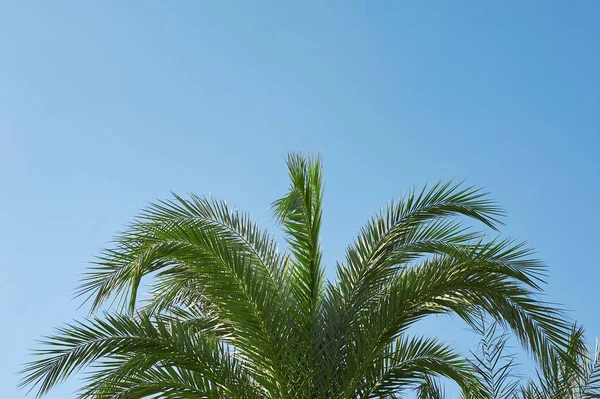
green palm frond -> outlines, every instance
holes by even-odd
[[[476,379],[477,369],[442,341],[432,338],[410,336],[410,326],[427,316],[443,313],[454,313],[472,325],[482,313],[511,330],[544,366],[544,377],[567,365],[585,364],[584,370],[568,376],[584,387],[585,398],[595,398],[600,372],[588,361],[569,362],[570,328],[559,309],[538,299],[546,270],[524,245],[510,240],[485,240],[485,235],[468,224],[472,221],[497,230],[503,211],[480,189],[450,182],[413,192],[390,205],[368,222],[337,267],[337,282],[325,282],[320,235],[322,215],[323,181],[320,157],[313,158],[291,153],[287,162],[291,184],[287,193],[272,204],[274,214],[285,234],[287,249],[280,252],[276,241],[256,225],[246,213],[231,209],[224,202],[192,195],[151,204],[114,242],[113,247],[103,252],[86,275],[77,293],[91,301],[91,313],[103,308],[111,312],[63,327],[44,341],[34,360],[24,367],[22,384],[44,394],[61,381],[85,368],[87,375],[79,396],[86,399],[123,398],[308,398],[312,399],[393,398],[412,388],[424,399],[443,398],[438,376],[456,380],[469,398],[480,399],[485,385]],[[139,298],[143,280],[149,282],[148,298]],[[488,382],[495,392],[507,392]]]
[[[482,316],[479,323],[473,325],[475,331],[481,335],[481,339],[476,350],[472,352],[472,358],[470,362],[474,370],[475,374],[482,386],[482,391],[485,399],[493,399],[514,398],[519,387],[519,380],[515,370],[517,366],[513,354],[507,352],[507,347],[508,335],[504,332],[499,332],[499,327],[497,323],[489,324]]]
[[[288,167],[291,186],[287,195],[276,201],[272,205],[274,214],[283,227],[294,260],[291,264],[290,271],[292,275],[291,281],[298,306],[307,323],[312,325],[316,317],[322,294],[324,277],[324,271],[321,263],[320,232],[322,213],[321,207],[323,193],[321,163],[320,157],[314,160],[305,158],[298,154],[290,154],[288,158]]]
[[[365,368],[349,374],[360,378],[354,378],[344,384],[346,392],[345,397],[383,397],[417,387],[432,376],[442,376],[450,378],[466,388],[474,388],[476,384],[472,378],[468,362],[446,345],[435,340],[422,337],[413,337],[411,338],[400,338],[378,355],[368,364],[358,361],[353,356],[349,356],[347,362],[347,369]]]
[[[600,398],[600,355],[598,342],[594,351],[590,353],[586,347],[585,342],[584,329],[580,326],[574,326],[569,339],[569,345],[564,353],[551,357],[540,369],[537,374],[537,380],[531,380],[521,389],[520,398],[527,399],[585,399]]]
[[[593,399],[600,398],[600,342],[596,340],[593,356],[589,356],[586,360],[585,365],[585,369],[584,380],[582,384],[582,397],[585,399]]]
[[[277,220],[283,227],[292,257],[289,268],[291,291],[295,304],[295,316],[303,332],[291,338],[307,349],[296,359],[307,372],[297,394],[310,396],[316,371],[314,364],[316,348],[314,342],[320,328],[322,313],[321,309],[324,283],[324,270],[321,260],[320,232],[322,215],[322,202],[323,188],[320,156],[315,159],[306,158],[299,154],[290,153],[287,163],[291,185],[287,194],[272,204],[273,212]]]
[[[217,389],[228,391],[256,390],[247,371],[223,343],[212,333],[220,328],[213,320],[202,323],[197,319],[193,326],[174,320],[164,320],[160,317],[106,314],[103,318],[94,318],[58,329],[57,334],[49,337],[44,342],[46,348],[35,352],[39,359],[29,364],[24,371],[27,375],[22,384],[38,386],[39,394],[43,394],[74,372],[91,365],[95,366],[94,371],[88,378],[88,383],[80,397],[108,398],[117,385],[133,378],[139,378],[148,373],[169,371],[163,367],[168,365],[171,371],[183,374],[195,374],[193,388],[205,392]]]
[[[434,185],[430,190],[414,191],[401,201],[390,203],[385,211],[373,218],[362,230],[354,244],[348,248],[345,262],[337,267],[340,296],[350,310],[370,299],[385,280],[396,272],[399,266],[425,253],[444,253],[451,245],[464,244],[480,236],[480,233],[468,232],[466,227],[455,218],[462,216],[470,217],[481,221],[494,229],[498,221],[496,217],[502,215],[502,211],[481,191],[473,187],[461,188],[459,184],[447,183]]]
[[[81,288],[81,293],[95,293],[94,309],[112,295],[123,298],[129,298],[130,306],[134,306],[138,286],[143,275],[155,274],[154,295],[148,306],[156,311],[178,304],[202,304],[206,312],[220,320],[233,333],[228,335],[228,341],[235,345],[259,367],[278,372],[279,351],[292,331],[281,331],[294,325],[280,322],[290,315],[285,309],[290,308],[287,281],[284,277],[286,260],[284,256],[279,255],[273,239],[258,229],[245,214],[229,211],[225,203],[194,196],[188,201],[176,196],[174,200],[154,205],[144,211],[127,232],[117,239],[117,250],[108,251],[88,275]]]
[[[354,325],[347,331],[348,339],[364,342],[368,347],[366,354],[377,353],[403,334],[413,324],[427,315],[446,313],[455,313],[471,323],[474,314],[485,313],[511,328],[522,342],[542,361],[550,353],[557,351],[560,345],[565,344],[564,330],[570,327],[558,318],[562,316],[548,305],[535,299],[525,283],[529,280],[527,266],[529,262],[514,258],[514,254],[521,251],[519,244],[508,250],[504,241],[495,245],[462,249],[453,254],[432,257],[415,266],[401,269],[385,287],[380,298],[354,319]],[[344,357],[347,346],[340,345],[340,358]],[[374,360],[366,355],[362,361],[368,363]],[[537,264],[533,263],[533,269],[538,268]]]
[[[438,379],[428,377],[417,387],[417,399],[446,399],[447,397],[446,393],[444,388]]]
[[[285,270],[280,267],[286,263],[279,253],[275,240],[266,233],[260,230],[247,214],[229,210],[225,202],[208,199],[192,195],[189,201],[174,194],[174,199],[157,203],[145,209],[129,229],[115,240],[115,248],[106,250],[86,275],[78,291],[79,295],[93,296],[92,311],[97,309],[113,295],[123,295],[131,310],[135,305],[140,279],[145,275],[175,266],[186,256],[194,260],[198,254],[194,252],[206,252],[205,256],[222,256],[214,246],[222,245],[225,254],[243,256],[252,264],[253,272],[273,288],[283,291],[288,280],[284,278]],[[125,292],[129,288],[131,292]]]

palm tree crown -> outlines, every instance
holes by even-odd
[[[472,325],[482,312],[510,329],[538,361],[558,356],[568,344],[569,327],[558,310],[537,298],[545,269],[520,242],[497,239],[486,241],[482,232],[473,231],[466,223],[469,218],[495,230],[503,211],[479,189],[449,182],[412,192],[399,201],[391,203],[364,226],[337,266],[337,281],[325,280],[320,239],[323,188],[321,160],[293,153],[288,156],[290,190],[272,205],[274,214],[285,234],[288,248],[280,253],[274,239],[252,222],[247,214],[229,208],[224,202],[196,196],[180,197],[151,205],[104,251],[84,278],[78,293],[90,299],[92,317],[57,329],[55,335],[46,338],[33,361],[24,367],[22,384],[36,390],[40,396],[83,367],[90,370],[79,393],[79,398],[392,398],[437,376],[449,377],[471,392],[479,391],[481,384],[473,376],[471,364],[437,338],[408,335],[409,327],[428,315],[453,313]],[[150,298],[144,302],[137,299],[143,277],[150,279]]]

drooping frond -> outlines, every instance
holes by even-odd
[[[467,243],[481,235],[470,231],[456,218],[464,216],[478,220],[494,229],[503,212],[484,192],[472,187],[466,187],[450,182],[444,184],[438,183],[428,190],[414,191],[400,201],[390,203],[385,211],[374,217],[362,230],[354,244],[348,248],[345,261],[338,269],[338,277],[339,291],[347,306],[351,309],[366,300],[370,300],[373,292],[377,292],[386,279],[395,273],[398,267],[423,254],[444,252],[452,245]]]
[[[278,374],[284,366],[283,358],[291,336],[298,335],[294,324],[289,322],[291,315],[289,279],[285,278],[287,259],[278,254],[275,242],[252,223],[247,215],[228,209],[225,203],[193,196],[189,201],[177,196],[174,200],[153,205],[144,212],[128,231],[117,238],[117,249],[107,252],[88,275],[80,292],[95,294],[94,309],[111,296],[123,297],[129,296],[130,307],[135,305],[137,290],[142,277],[151,274],[154,278],[154,295],[145,309],[157,312],[179,305],[202,305],[206,312],[228,328],[227,340],[253,361],[256,366]]]
[[[210,251],[209,235],[227,245],[227,250],[243,253],[260,277],[273,286],[283,290],[286,286],[285,271],[286,258],[280,255],[275,241],[265,232],[261,231],[248,215],[238,211],[230,211],[225,202],[199,197],[194,195],[188,200],[174,194],[174,199],[153,204],[142,212],[137,221],[131,225],[130,229],[115,239],[115,248],[106,250],[86,275],[78,291],[78,295],[86,295],[95,297],[90,310],[94,311],[113,295],[125,295],[130,309],[134,307],[141,278],[147,274],[161,270],[179,262],[177,256],[188,247],[198,247]],[[205,242],[190,242],[190,240],[203,238],[207,236]]]
[[[429,315],[443,313],[453,313],[472,323],[474,315],[483,312],[510,328],[527,348],[541,361],[549,354],[566,345],[565,340],[568,335],[569,325],[562,321],[562,315],[551,306],[536,299],[527,282],[531,279],[528,275],[531,270],[537,270],[539,265],[513,256],[522,251],[520,245],[507,248],[505,243],[500,242],[495,245],[487,245],[458,249],[455,253],[435,256],[415,266],[402,269],[386,287],[380,298],[354,319],[352,327],[346,332],[352,340],[363,341],[371,347],[366,353],[379,351],[392,342],[418,320]],[[338,358],[345,356],[346,346],[342,346]],[[375,336],[369,339],[356,337],[361,336]],[[368,364],[369,356],[362,360]]]
[[[463,221],[464,217],[472,218],[494,228],[503,212],[484,192],[472,187],[463,187],[459,184],[449,183],[434,185],[431,189],[415,190],[398,202],[391,202],[386,209],[374,217],[362,230],[353,245],[348,248],[345,259],[338,267],[337,272],[338,278],[337,285],[331,285],[328,290],[328,317],[337,319],[339,323],[333,335],[343,334],[357,314],[369,308],[370,302],[376,301],[386,285],[403,266],[432,254],[441,254],[451,251],[458,245],[466,245],[472,241],[481,238],[481,233],[470,231]]]
[[[344,397],[378,398],[400,393],[406,390],[415,388],[434,376],[441,376],[450,378],[466,388],[475,389],[477,384],[472,378],[468,362],[446,345],[435,340],[421,337],[403,338],[397,340],[380,352],[366,355],[371,357],[370,362],[362,362],[363,355],[359,353],[364,349],[369,349],[357,343],[356,351],[349,353],[346,363],[345,378],[341,381],[345,391]]]
[[[132,397],[124,391],[137,390],[139,396],[143,386],[150,389],[144,379],[153,374],[158,375],[176,374],[177,378],[166,378],[154,382],[158,384],[187,384],[189,390],[206,393],[215,392],[230,392],[233,398],[245,391],[259,393],[249,374],[229,352],[228,348],[215,338],[212,332],[219,327],[211,322],[190,326],[175,320],[164,321],[159,317],[153,318],[146,316],[105,315],[104,319],[94,318],[58,329],[57,334],[46,339],[43,343],[45,347],[35,353],[40,358],[26,365],[22,384],[38,388],[38,394],[42,395],[73,373],[92,365],[96,366],[81,393],[80,398],[95,398]],[[183,382],[186,376],[190,378],[187,383]]]

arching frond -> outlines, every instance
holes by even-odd
[[[400,393],[406,390],[415,388],[434,376],[441,376],[450,378],[466,388],[476,389],[476,382],[472,377],[471,371],[468,362],[446,345],[435,340],[421,337],[403,338],[397,340],[383,351],[373,356],[372,361],[368,363],[360,362],[362,356],[354,356],[351,351],[347,359],[346,376],[351,376],[350,380],[344,383],[345,391],[344,397],[378,398]],[[356,353],[360,352],[362,348],[358,347]]]
[[[455,244],[463,244],[477,238],[480,234],[468,232],[466,227],[455,218],[465,216],[478,220],[492,228],[498,223],[497,217],[503,214],[500,208],[481,191],[472,187],[465,187],[449,182],[444,184],[438,183],[428,190],[425,186],[421,192],[415,190],[399,202],[391,202],[385,210],[377,215],[363,228],[354,244],[348,248],[345,261],[338,269],[339,292],[347,308],[352,309],[365,301],[369,301],[373,295],[398,268],[410,260],[423,254],[444,252],[448,246]]]
[[[454,254],[435,256],[416,266],[402,269],[387,286],[380,299],[354,319],[352,328],[348,332],[350,339],[366,342],[371,348],[364,353],[376,353],[392,342],[418,320],[429,315],[443,313],[454,313],[471,323],[474,315],[484,312],[510,328],[527,348],[541,361],[567,344],[569,325],[562,320],[562,315],[551,306],[536,299],[528,283],[528,274],[540,266],[536,263],[513,255],[523,252],[519,244],[508,249],[503,241],[494,245],[484,245],[457,250]],[[343,346],[340,355],[343,359],[347,347]],[[366,356],[363,361],[367,363],[372,360]]]
[[[230,330],[227,340],[255,362],[256,366],[278,373],[282,367],[282,354],[290,341],[288,337],[299,334],[292,323],[283,321],[292,317],[290,313],[291,305],[285,267],[287,260],[279,255],[274,241],[256,227],[247,216],[236,211],[231,212],[223,202],[213,201],[194,196],[188,201],[176,196],[175,200],[153,205],[145,211],[137,222],[117,239],[117,249],[107,252],[92,272],[87,277],[81,291],[95,293],[94,308],[111,295],[123,298],[129,294],[130,304],[134,305],[139,282],[142,276],[152,274],[155,278],[154,286],[155,296],[151,298],[147,310],[159,311],[176,303],[203,303],[209,312]]]
[[[104,319],[94,318],[58,329],[57,334],[47,338],[44,342],[46,348],[36,352],[38,359],[28,364],[24,370],[23,384],[38,388],[38,394],[42,395],[76,371],[94,365],[94,370],[89,376],[87,386],[82,390],[81,397],[97,398],[112,397],[117,394],[127,396],[121,391],[126,383],[131,390],[134,379],[140,384],[144,377],[152,374],[177,373],[182,379],[186,374],[194,376],[194,381],[189,383],[189,389],[205,392],[217,390],[230,393],[234,397],[245,390],[256,391],[247,368],[242,366],[223,343],[212,335],[212,331],[219,327],[208,320],[204,325],[197,323],[193,326],[174,320],[165,321],[160,318],[153,318],[146,316],[105,315]],[[167,384],[170,379],[166,378],[162,383]],[[172,383],[178,383],[176,378]]]
[[[222,244],[230,252],[243,254],[258,276],[273,289],[285,292],[287,281],[285,277],[285,256],[280,255],[275,241],[266,233],[260,230],[247,214],[237,211],[230,211],[224,202],[191,195],[190,201],[174,194],[174,199],[153,204],[142,212],[137,221],[132,224],[129,229],[115,239],[115,248],[106,250],[86,275],[77,294],[94,296],[92,312],[113,295],[122,295],[127,296],[130,309],[134,307],[140,280],[142,276],[170,267],[185,259],[185,254],[192,258],[195,253],[185,253],[185,249],[195,249],[206,252],[212,252],[210,246],[216,241]]]

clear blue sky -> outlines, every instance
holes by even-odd
[[[600,127],[600,3],[595,1],[401,2],[296,2],[151,2],[22,2],[0,3],[0,304],[2,356],[0,363],[0,389],[6,398],[26,397],[16,389],[16,373],[37,338],[52,331],[52,327],[84,314],[70,297],[87,262],[147,203],[168,196],[170,191],[216,195],[251,212],[265,226],[272,227],[267,205],[287,188],[284,159],[287,149],[322,151],[325,161],[326,195],[323,237],[326,264],[331,267],[369,215],[413,185],[455,177],[486,186],[508,211],[504,234],[526,239],[551,268],[549,299],[564,304],[587,328],[590,339],[600,335],[597,289],[600,263],[596,250],[600,239],[599,137]],[[432,320],[419,328],[463,346],[471,343],[460,328],[438,328]],[[77,385],[73,380],[49,394],[48,399],[68,398]]]

